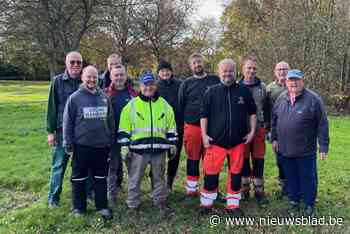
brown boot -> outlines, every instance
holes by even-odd
[[[258,204],[262,205],[270,203],[269,202],[269,201],[266,197],[264,191],[264,182],[262,178],[254,178],[253,181],[255,193],[255,197]]]

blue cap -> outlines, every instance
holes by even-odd
[[[153,74],[151,73],[145,73],[147,74],[142,74],[139,79],[140,83],[145,84],[151,82],[155,82],[156,79],[155,78]]]
[[[287,74],[287,79],[290,78],[299,78],[299,79],[304,77],[304,73],[302,71],[295,69],[291,70],[289,70]]]

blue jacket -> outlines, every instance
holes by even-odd
[[[288,91],[283,92],[277,99],[273,109],[272,122],[272,141],[277,140],[280,154],[286,157],[301,157],[311,155],[317,153],[317,138],[320,148],[320,152],[328,153],[329,143],[329,132],[327,115],[325,109],[322,99],[315,93],[308,89],[304,89],[301,95],[297,96],[294,105],[291,104],[290,97]]]

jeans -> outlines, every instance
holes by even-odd
[[[298,204],[302,197],[306,206],[314,206],[316,198],[317,192],[317,166],[316,153],[308,156],[302,157],[298,157],[290,158],[282,156],[282,164],[286,174],[288,194],[290,200]]]

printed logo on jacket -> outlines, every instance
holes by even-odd
[[[101,106],[97,107],[84,107],[83,110],[84,119],[106,119],[107,117],[108,108],[105,106]]]

